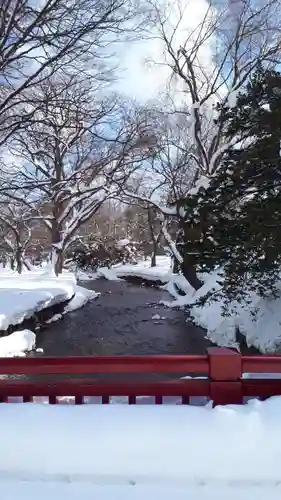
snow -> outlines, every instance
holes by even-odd
[[[96,272],[88,272],[76,269],[75,272],[75,274],[78,280],[81,281],[92,281],[100,277],[100,275]]]
[[[100,293],[98,293],[93,291],[77,285],[76,288],[75,295],[65,308],[64,313],[70,312],[78,309],[84,306],[87,302],[92,300],[100,296]]]
[[[25,320],[33,316],[34,313],[71,299],[64,311],[64,313],[72,311],[81,307],[87,302],[95,298],[99,295],[93,291],[89,290],[77,285],[75,275],[69,272],[65,272],[57,277],[53,274],[50,266],[46,265],[45,267],[37,268],[34,267],[31,271],[25,270],[21,275],[9,269],[0,268],[0,330],[7,330],[10,325],[19,325]],[[7,352],[6,342],[11,342],[17,344],[17,348],[12,348],[11,352],[21,352],[27,349],[22,349],[22,337],[17,336],[17,332],[11,336],[0,339],[0,353],[2,348]],[[49,322],[56,321],[62,316],[57,314],[47,321]]]
[[[156,315],[153,315],[151,319],[154,320],[165,320],[168,318],[164,316],[160,316],[159,314],[154,314]]]
[[[6,357],[25,356],[25,353],[34,349],[36,341],[36,335],[31,331],[27,329],[17,331],[5,337],[0,338],[0,357]]]
[[[75,294],[76,286],[76,280],[74,275],[70,273],[64,273],[57,278],[47,267],[29,271],[27,270],[20,275],[12,270],[0,269],[0,330],[6,330],[11,325],[16,325],[21,323],[26,319],[30,317],[36,312],[64,301],[68,300]]]
[[[98,276],[103,277],[109,280],[118,280],[123,277],[130,276],[140,278],[151,281],[159,281],[164,284],[168,282],[173,278],[173,274],[171,270],[171,261],[170,257],[164,256],[157,256],[157,266],[152,268],[150,266],[150,260],[144,261],[140,261],[139,263],[135,264],[116,265],[109,269],[107,268],[98,268]]]
[[[241,90],[239,87],[236,89],[232,89],[232,91],[230,91],[227,97],[227,106],[230,108],[234,108],[236,107],[238,95]]]
[[[52,247],[58,250],[62,250],[63,248],[63,241],[59,241],[61,242],[53,243],[52,242]]]
[[[54,315],[50,318],[50,319],[46,321],[46,324],[51,324],[49,323],[55,322],[61,319],[62,318],[62,314],[56,314]]]
[[[188,194],[192,196],[193,195],[197,195],[198,191],[199,193],[200,188],[207,190],[210,184],[210,178],[207,177],[203,175],[202,174],[196,182],[193,188],[191,188]]]
[[[64,499],[71,500],[91,500],[94,498],[98,500],[142,500],[146,498],[158,500],[186,500],[190,498],[196,500],[237,500],[237,495],[240,500],[273,500],[279,500],[280,496],[280,487],[266,486],[260,488],[260,486],[254,486],[250,488],[239,486],[234,488],[227,485],[220,486],[216,485],[206,488],[202,485],[189,487],[187,496],[186,488],[178,486],[169,487],[157,486],[153,485],[147,486],[140,485],[136,486],[132,485],[103,486],[87,484],[78,482],[69,484],[52,482],[44,483],[44,488],[43,490],[41,484],[21,482],[17,483],[4,482],[1,491],[1,499],[8,500],[19,498],[22,500],[33,500],[39,498],[42,500],[60,500]]]
[[[2,404],[0,435],[1,444],[0,467],[1,499],[18,498],[32,500],[36,498],[59,500],[63,498],[89,500],[93,498],[100,500],[142,500],[146,498],[160,500],[186,500],[190,497],[194,500],[240,499],[247,500],[277,500],[281,493],[281,425],[280,421],[281,397],[276,397],[264,402],[253,400],[243,406],[234,405],[212,409],[210,404],[204,407],[168,405],[135,405],[93,405],[75,406],[62,404],[55,406],[36,404]]]
[[[156,314],[152,316],[152,320],[160,320],[161,318],[162,317],[158,314]]]
[[[265,110],[268,111],[270,111],[270,104],[268,103],[264,103],[266,104],[262,104],[260,107]]]
[[[201,307],[194,304],[210,290],[215,290],[219,288],[217,281],[219,277],[218,273],[214,272],[209,275],[203,276],[204,284],[202,288],[196,292],[191,287],[185,289],[187,296],[179,296],[173,286],[173,282],[166,285],[165,289],[176,299],[172,302],[166,301],[162,302],[167,306],[172,307],[188,307],[191,319],[199,326],[207,330],[207,337],[215,343],[222,346],[235,347],[239,347],[236,342],[236,334],[237,328],[243,334],[248,345],[254,346],[262,352],[273,352],[281,343],[281,298],[274,299],[273,297],[263,298],[259,297],[256,293],[251,293],[249,304],[240,305],[237,301],[230,304],[231,315],[227,317],[223,316],[222,305],[221,301],[209,303]],[[281,293],[281,279],[277,286]],[[182,288],[183,281],[178,284],[179,288]]]
[[[177,247],[175,243],[172,239],[168,231],[167,230],[165,223],[162,226],[162,232],[169,247],[173,255],[181,265],[183,263],[183,259],[177,248]]]
[[[119,240],[116,244],[116,247],[119,249],[121,249],[131,244],[131,241],[128,239],[123,239]]]

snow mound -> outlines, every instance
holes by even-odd
[[[88,483],[74,482],[56,482],[54,481],[44,482],[44,489],[40,482],[13,482],[5,480],[1,485],[1,496],[2,500],[20,499],[23,500],[36,500],[39,498],[42,500],[60,500],[64,499],[71,500],[77,500],[81,498],[84,500],[141,500],[145,499],[164,500],[185,500],[189,499],[196,500],[238,500],[275,500],[279,500],[281,493],[281,487],[270,485],[262,487],[258,486],[238,486],[211,484],[206,488],[204,483],[200,485],[194,485],[188,488],[188,496],[187,498],[186,487],[177,485],[169,486],[161,483],[150,485],[135,485],[133,482],[125,485],[124,484],[104,485]]]
[[[144,279],[152,282],[159,281],[164,284],[169,282],[173,278],[173,274],[171,270],[171,261],[170,257],[164,256],[157,256],[157,266],[152,268],[150,266],[150,261],[140,261],[139,263],[135,264],[116,265],[109,269],[107,268],[99,268],[98,271],[99,276],[102,276],[109,280],[118,280],[123,277],[135,277]]]
[[[111,268],[103,267],[105,268],[100,268],[99,267],[97,276],[100,278],[101,277],[106,279],[109,281],[119,281],[122,279],[118,277],[117,274],[114,269],[109,269]]]
[[[131,244],[131,241],[128,239],[123,239],[119,240],[116,244],[116,246],[118,249],[122,249],[127,246]]]
[[[36,404],[2,404],[0,435],[1,444],[0,467],[0,479],[6,481],[21,482],[68,483],[76,482],[104,486],[134,485],[138,487],[162,485],[162,489],[183,487],[187,490],[200,487],[209,494],[211,488],[233,487],[236,492],[236,498],[240,498],[240,488],[279,488],[280,496],[281,428],[280,416],[281,408],[281,397],[276,397],[264,402],[253,400],[243,406],[231,405],[212,409],[210,405],[203,407],[172,405],[135,405],[91,405],[73,406],[60,404],[56,406]]]
[[[25,330],[17,331],[5,337],[0,338],[0,357],[8,357],[25,356],[25,353],[34,349],[36,341],[36,335],[31,331],[27,329],[23,329]]]
[[[25,271],[21,275],[9,269],[0,268],[0,330],[7,330],[10,325],[16,325],[20,324],[26,319],[30,318],[37,312],[55,305],[72,299],[64,311],[69,312],[81,307],[87,302],[99,296],[94,291],[90,291],[82,287],[77,285],[75,274],[66,271],[56,277],[48,265],[44,267],[38,268],[33,267],[32,271]],[[55,315],[49,322],[59,319],[59,315]]]
[[[100,296],[100,293],[95,292],[93,291],[77,285],[76,288],[75,294],[71,301],[69,303],[64,309],[64,313],[70,312],[78,309],[84,306],[87,302],[96,298]]]
[[[175,299],[171,302],[166,301],[164,304],[171,307],[188,307],[191,318],[197,325],[207,330],[207,336],[210,340],[219,345],[229,347],[239,347],[236,342],[236,331],[239,330],[245,337],[246,341],[249,346],[254,346],[262,352],[273,352],[281,343],[281,298],[262,298],[255,293],[251,294],[249,304],[242,305],[237,302],[233,302],[230,306],[232,311],[230,316],[223,317],[222,302],[213,302],[201,307],[194,304],[211,289],[217,289],[219,286],[217,282],[219,273],[215,272],[203,277],[205,283],[201,289],[195,293],[191,287],[186,296],[178,296],[173,288],[170,282],[166,288]],[[278,286],[281,296],[281,280]]]
[[[44,322],[47,324],[51,324],[49,323],[55,322],[61,319],[62,318],[62,314],[54,314],[51,318]]]
[[[21,324],[26,319],[32,317],[34,313],[54,305],[68,300],[75,294],[76,286],[76,280],[74,275],[70,273],[64,273],[58,277],[48,270],[40,268],[35,270],[25,272],[21,275],[10,270],[0,270],[0,330],[6,330],[11,325]]]

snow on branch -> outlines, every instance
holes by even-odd
[[[172,239],[170,235],[167,230],[166,222],[165,219],[162,223],[161,227],[161,231],[173,255],[177,261],[181,264],[183,263],[183,259],[181,255],[177,249],[175,242]]]
[[[177,211],[176,207],[168,207],[161,205],[151,198],[141,195],[140,194],[128,191],[126,189],[122,189],[122,195],[123,195],[125,199],[135,199],[142,203],[146,204],[147,205],[151,205],[158,209],[160,213],[164,214],[166,216],[173,216],[177,215]]]

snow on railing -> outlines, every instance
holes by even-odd
[[[276,355],[266,356],[244,356],[233,350],[225,348],[209,348],[206,355],[181,355],[80,357],[0,358],[0,402],[8,402],[15,397],[22,398],[22,402],[31,402],[39,397],[45,397],[50,404],[56,404],[64,397],[72,397],[75,404],[83,404],[86,397],[100,397],[102,404],[109,404],[111,397],[126,396],[129,404],[136,404],[139,397],[148,396],[153,397],[155,404],[162,404],[164,397],[172,396],[180,399],[181,404],[190,404],[190,397],[199,397],[212,400],[214,405],[225,404],[242,404],[245,398],[255,397],[266,398],[281,394],[281,378],[273,378],[281,372],[281,356]],[[264,374],[264,378],[251,378],[251,373]],[[268,373],[272,374],[270,379]]]

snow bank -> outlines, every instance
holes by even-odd
[[[88,301],[98,296],[95,293],[78,286],[75,275],[69,272],[64,272],[57,278],[47,266],[44,268],[33,268],[32,271],[26,271],[21,275],[13,271],[0,268],[0,330],[5,330],[11,325],[21,324],[26,319],[32,317],[34,313],[59,303],[67,301],[73,297],[73,300],[69,304],[66,312],[72,311],[85,304]]]
[[[166,288],[176,300],[169,302],[164,302],[165,306],[176,307],[188,307],[193,321],[198,325],[207,330],[207,335],[210,340],[221,346],[235,347],[239,347],[236,342],[236,334],[237,328],[244,335],[248,346],[253,345],[263,352],[273,352],[281,343],[281,298],[277,299],[271,298],[262,298],[253,292],[250,297],[250,303],[243,306],[236,302],[231,303],[230,307],[232,311],[230,317],[224,317],[222,313],[222,303],[218,301],[208,304],[203,307],[199,307],[194,305],[196,301],[207,293],[210,289],[217,289],[219,285],[217,284],[218,274],[213,273],[203,277],[205,283],[201,289],[196,293],[191,287],[186,296],[181,297],[174,292],[171,288],[171,282]],[[281,280],[278,286],[281,294]]]
[[[0,466],[1,498],[3,498],[2,481],[18,481],[68,484],[76,482],[102,486],[122,486],[153,487],[160,486],[175,491],[179,488],[185,488],[185,498],[195,487],[209,493],[216,488],[236,488],[236,497],[241,500],[240,488],[273,488],[280,493],[281,477],[280,463],[281,459],[281,397],[276,397],[264,402],[253,400],[243,406],[210,407],[174,406],[151,406],[95,405],[73,406],[62,405],[54,406],[34,404],[1,404],[0,439],[1,443]]]
[[[43,269],[36,269],[38,270],[26,271],[21,275],[12,271],[1,270],[0,275],[0,330],[6,330],[11,325],[21,324],[25,319],[30,317],[36,312],[69,299],[75,294],[76,284],[76,280],[74,275],[70,273],[64,273],[58,277]]]
[[[281,490],[280,485],[259,486],[253,486],[249,487],[242,485],[233,487],[224,485],[212,484],[207,486],[203,483],[197,486],[188,487],[188,497],[186,487],[175,485],[171,487],[161,485],[161,481],[158,485],[116,485],[112,486],[108,485],[100,485],[77,482],[73,483],[61,482],[44,482],[44,486],[39,482],[18,482],[4,481],[1,485],[1,500],[8,500],[14,499],[27,500],[36,500],[39,498],[42,500],[65,500],[79,500],[83,497],[83,500],[142,500],[146,499],[161,500],[229,500],[280,500]]]
[[[98,277],[104,277],[109,280],[117,280],[123,277],[130,276],[140,278],[151,281],[159,281],[164,284],[169,282],[173,278],[173,274],[171,270],[171,261],[170,257],[164,256],[157,256],[157,266],[152,268],[150,266],[150,260],[145,261],[141,261],[137,264],[133,265],[134,264],[116,265],[109,269],[107,268],[98,268]]]
[[[31,331],[27,329],[23,329],[25,330],[17,331],[5,337],[0,338],[0,357],[6,357],[25,356],[25,353],[35,348],[36,339],[36,335]]]
[[[51,324],[49,323],[55,322],[61,319],[62,318],[62,314],[54,314],[51,318],[45,321],[46,324]]]
[[[122,249],[127,246],[131,244],[131,241],[128,239],[123,239],[119,240],[116,244],[116,246],[118,249]]]
[[[81,281],[91,281],[100,278],[100,275],[96,272],[88,272],[80,270],[75,270],[75,274],[78,280]]]
[[[72,299],[64,309],[64,313],[70,312],[80,308],[84,306],[87,302],[96,298],[101,294],[77,285],[76,288],[74,297]]]

